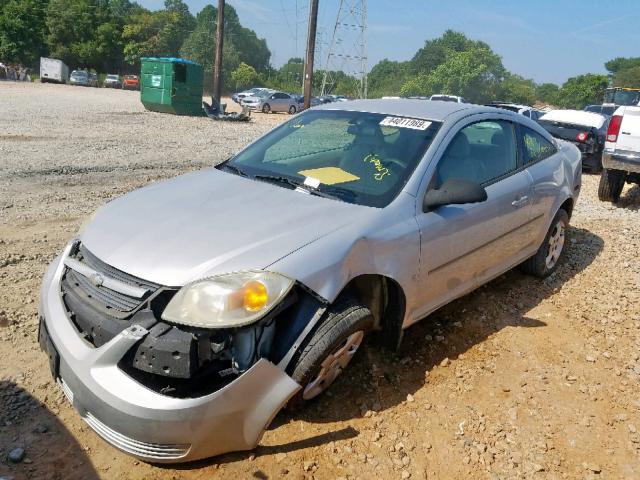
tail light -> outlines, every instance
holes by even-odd
[[[576,141],[583,143],[586,142],[589,136],[589,133],[587,132],[579,132],[576,137]]]
[[[606,142],[616,142],[618,137],[623,117],[620,115],[614,115],[611,119],[608,128],[606,138]]]

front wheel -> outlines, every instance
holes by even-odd
[[[266,114],[270,113],[270,105],[268,104],[264,104],[262,108],[262,112]]]
[[[293,105],[291,105],[288,111],[291,115],[295,114],[297,110],[295,106]]]
[[[534,256],[531,257],[519,266],[524,272],[540,278],[545,278],[552,274],[556,269],[565,251],[565,246],[568,241],[568,232],[569,218],[566,210],[560,209],[555,216],[542,244]]]
[[[349,364],[360,346],[366,334],[373,326],[373,317],[368,308],[353,300],[344,300],[331,307],[327,312],[325,320],[307,342],[295,364],[291,377],[303,387],[289,402],[288,408],[294,410],[300,408],[307,402],[315,398],[327,390],[334,381]]]
[[[617,170],[603,169],[600,179],[598,191],[598,196],[601,201],[606,201],[616,203],[619,199],[623,189],[626,177],[626,173],[622,171]]]

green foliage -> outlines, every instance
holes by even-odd
[[[410,78],[402,87],[400,91],[402,95],[429,95],[437,93],[460,95],[470,102],[481,103],[494,99],[499,90],[500,84],[506,72],[499,56],[492,52],[490,48],[483,46],[474,46],[470,50],[464,51],[449,50],[445,61],[439,65],[429,74],[422,73]]]
[[[405,83],[409,74],[410,62],[398,62],[385,59],[378,63],[373,67],[368,75],[368,84],[369,96],[375,98],[390,95],[398,95],[399,87]]]
[[[235,89],[238,90],[255,85],[258,78],[258,74],[255,69],[255,68],[243,62],[241,62],[237,69],[231,73],[231,78],[235,85]]]
[[[613,81],[613,85],[619,87],[636,88],[640,88],[640,66],[634,66],[636,67],[626,68],[619,71],[614,77]]]
[[[257,38],[256,33],[241,26],[238,16],[232,6],[225,5],[225,32],[223,46],[222,84],[225,89],[232,88],[236,81],[232,79],[232,72],[236,71],[243,62],[247,65],[253,67],[257,73],[266,73],[269,68],[269,62],[271,54],[267,47],[265,40]],[[216,45],[216,33],[217,9],[211,5],[207,5],[198,13],[193,30],[186,38],[180,50],[180,56],[204,65],[206,84],[212,76]]]
[[[507,73],[503,81],[500,86],[500,92],[499,97],[517,103],[527,105],[533,105],[536,100],[536,86],[533,80],[524,78],[515,74]]]
[[[614,75],[623,70],[624,70],[636,67],[640,67],[640,57],[630,58],[618,57],[605,63],[605,67],[610,73]]]
[[[601,102],[603,93],[608,84],[608,79],[606,75],[589,74],[585,74],[568,79],[562,86],[559,93],[559,106],[566,108],[581,109],[590,104]]]
[[[556,105],[559,100],[559,93],[560,87],[553,83],[544,83],[536,86],[535,95],[537,101],[551,105]]]
[[[23,63],[27,65],[35,65],[39,57],[45,51],[44,44],[46,34],[45,13],[47,2],[42,0],[9,0],[0,3],[0,60],[12,63]]]

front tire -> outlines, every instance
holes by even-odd
[[[271,111],[270,106],[269,104],[264,104],[262,108],[262,113],[268,114]]]
[[[564,254],[568,239],[569,216],[564,209],[560,209],[556,214],[542,244],[536,253],[520,265],[521,270],[531,275],[541,278],[545,278],[552,274],[557,268]]]
[[[338,303],[327,310],[326,317],[319,327],[307,342],[295,364],[291,377],[303,387],[290,401],[287,407],[291,410],[297,410],[326,391],[333,382],[348,365],[362,343],[366,333],[373,328],[373,317],[369,309],[354,300],[348,299]]]
[[[295,114],[297,110],[295,106],[293,105],[289,107],[288,113],[291,115]]]
[[[602,201],[606,201],[614,203],[618,202],[623,189],[626,177],[626,173],[622,171],[617,170],[603,169],[600,179],[598,191],[598,198]]]

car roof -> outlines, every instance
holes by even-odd
[[[494,113],[498,109],[472,104],[411,99],[372,99],[368,100],[353,100],[342,102],[325,104],[315,107],[314,110],[336,110],[366,112],[425,119],[437,121],[443,121],[449,116],[455,113],[463,111],[468,111],[465,113]]]

